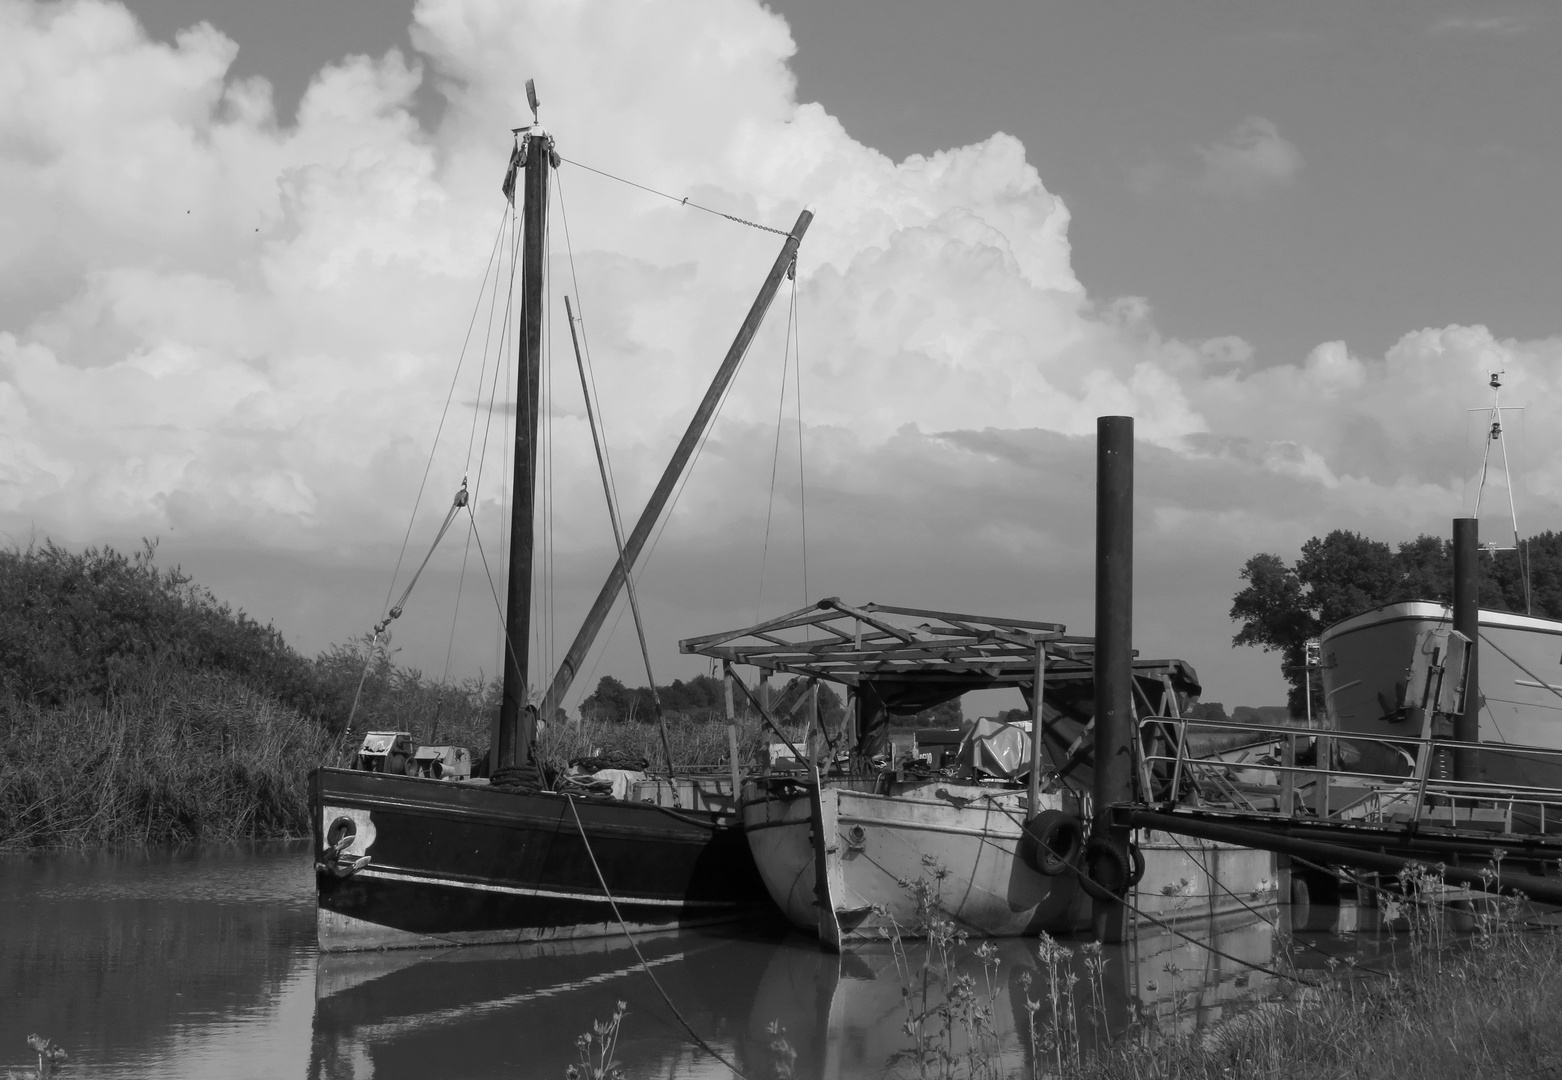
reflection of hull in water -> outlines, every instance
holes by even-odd
[[[324,870],[317,874],[320,948],[325,951],[452,944],[478,944],[617,934],[619,929],[564,795],[524,794],[470,785],[360,771],[321,769],[315,778],[316,844],[321,851],[343,829],[353,832],[345,857],[370,857],[367,865],[344,879]],[[576,799],[574,806],[619,911],[632,928],[655,930],[742,918],[769,910],[736,819],[709,808],[676,810],[643,802]],[[684,807],[694,804],[692,785],[685,784]]]
[[[691,1046],[621,938],[423,951],[320,956],[310,1076],[316,1080],[439,1076],[559,1076],[575,1060],[574,1039],[628,1001],[617,1055],[631,1076],[726,1074]],[[910,988],[915,1009],[940,1006],[948,980],[935,966],[925,1003],[921,997],[925,944],[908,941],[898,953],[887,943],[864,945],[844,955],[825,953],[800,935],[779,942],[675,932],[641,938],[641,951],[672,999],[696,1030],[754,1080],[787,1076],[799,1080],[879,1077],[911,1047],[904,1030]],[[1268,992],[1268,979],[1242,962],[1273,967],[1275,949],[1271,927],[1250,917],[1207,919],[1182,930],[1228,955],[1223,956],[1141,922],[1130,942],[1101,949],[1100,1008],[1092,1008],[1091,979],[1081,941],[1068,939],[1056,973],[1073,982],[1075,1035],[1086,1049],[1123,1034],[1137,1015],[1153,1015],[1186,1031],[1220,1022],[1246,999]],[[1036,1018],[1038,1041],[1050,1043],[1049,971],[1034,940],[1010,939],[989,942],[998,963],[985,969],[971,945],[954,948],[953,975],[970,975],[994,1033],[980,1049],[999,1075],[1032,1075],[1033,1055],[1026,999],[1044,1003]],[[900,1074],[916,1075],[915,1061],[901,1057]],[[963,1054],[965,1035],[956,1027],[955,1048]],[[1274,905],[1257,905],[1273,920]]]
[[[1251,917],[1253,908],[1261,909],[1276,902],[1278,876],[1273,852],[1172,835],[1152,830],[1138,830],[1133,839],[1144,857],[1146,872],[1132,895],[1134,908],[1165,923],[1176,925],[1223,916]]]
[[[371,1076],[381,1080],[449,1075],[563,1076],[567,1066],[576,1062],[575,1038],[612,1015],[619,1000],[629,1004],[620,1042],[625,1060],[663,1063],[688,1056],[682,1034],[642,970],[634,951],[619,937],[446,950],[320,955],[316,977],[317,995],[310,1076],[316,1080]],[[746,943],[669,932],[637,938],[649,965],[688,1019],[726,1053],[732,1053],[720,1017],[747,1014],[753,984],[733,952]]]
[[[911,933],[917,924],[917,897],[909,884],[925,880],[938,894],[940,908],[963,930],[977,935],[1001,937],[1077,930],[1089,923],[1090,903],[1074,879],[1037,874],[1018,856],[1025,797],[1024,791],[976,787],[939,780],[894,785],[890,796],[853,788],[850,781],[827,782],[821,791],[830,884],[843,938],[878,940],[881,928]],[[744,822],[754,860],[773,900],[799,929],[816,930],[818,917],[809,793],[794,786],[754,783],[745,785]],[[1065,793],[1043,796],[1048,807],[1076,810],[1075,800]]]
[[[925,1002],[922,997],[925,944],[907,943],[900,966],[889,944],[864,945],[840,957],[804,947],[777,950],[763,976],[749,1021],[745,1066],[755,1076],[789,1075],[804,1080],[884,1076],[893,1061],[899,1068],[893,1075],[918,1075],[917,1063],[903,1026],[909,1015],[939,1008],[953,976],[969,976],[992,1033],[978,1045],[982,1060],[999,1076],[1047,1073],[1050,1054],[1035,1062],[1027,1000],[1042,1003],[1035,1019],[1037,1043],[1052,1045],[1051,971],[1040,958],[1037,941],[1010,939],[990,942],[995,962],[985,967],[970,947],[958,948],[951,976],[940,974],[936,961]],[[1270,979],[1247,965],[1273,966],[1275,944],[1270,924],[1247,915],[1220,919],[1184,931],[1228,955],[1224,958],[1180,937],[1145,926],[1124,945],[1101,947],[1100,1007],[1092,1007],[1092,975],[1080,940],[1062,941],[1070,955],[1060,957],[1055,968],[1060,988],[1072,981],[1074,1030],[1068,1037],[1088,1052],[1124,1034],[1137,1016],[1155,1016],[1162,1027],[1190,1031],[1215,1025],[1272,988]],[[955,1055],[964,1057],[968,1035],[957,1022],[951,1039]],[[1260,907],[1273,920],[1273,903]]]
[[[1451,609],[1429,601],[1390,604],[1329,626],[1322,634],[1322,678],[1330,715],[1342,731],[1421,737],[1404,710],[1405,678],[1420,636],[1430,629],[1451,625]],[[1480,631],[1478,677],[1480,700],[1480,741],[1562,750],[1562,664],[1562,622],[1483,609],[1479,612]],[[1562,788],[1562,757],[1544,758],[1487,748],[1477,755],[1485,783]],[[1410,768],[1405,756],[1380,745],[1353,743],[1362,770],[1409,775]]]

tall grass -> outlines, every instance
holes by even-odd
[[[551,767],[562,770],[573,760],[602,757],[645,761],[654,771],[666,770],[666,756],[657,725],[634,722],[583,720],[575,723],[547,725],[538,739],[538,757]],[[722,721],[677,715],[665,718],[675,770],[725,770],[730,758],[727,725]],[[742,713],[738,718],[739,761],[750,767],[762,760],[762,754],[775,737],[755,713]],[[795,745],[802,746],[803,726],[782,728]]]
[[[81,697],[51,705],[12,697],[0,701],[0,744],[6,748],[6,767],[0,771],[0,849],[136,845],[302,836],[308,829],[306,781],[310,770],[331,754],[332,740],[323,726],[228,675],[175,672],[151,672],[104,703]]]
[[[1440,872],[1424,868],[1404,873],[1381,903],[1399,959],[1388,977],[1368,976],[1339,961],[1305,979],[1289,965],[1285,938],[1279,940],[1279,967],[1293,977],[1277,996],[1231,1011],[1215,1026],[1189,1030],[1176,980],[1185,973],[1169,963],[1164,970],[1174,983],[1169,1009],[1137,1009],[1137,1018],[1108,1045],[1092,1045],[1089,1035],[1103,1036],[1107,979],[1137,981],[1127,973],[1106,970],[1111,961],[1093,942],[1070,947],[1042,934],[1034,968],[1020,973],[1024,1016],[1016,1010],[1024,1063],[1016,1073],[998,1065],[995,1009],[1006,1006],[993,991],[995,959],[986,943],[972,946],[944,920],[936,900],[941,881],[935,866],[929,878],[904,884],[918,895],[919,931],[929,939],[920,963],[910,961],[896,931],[890,936],[907,1015],[902,1027],[908,1046],[889,1063],[913,1067],[919,1077],[961,1080],[1068,1078],[1072,1080],[1316,1080],[1461,1080],[1468,1077],[1562,1077],[1562,940],[1556,928],[1525,928],[1524,907],[1511,899],[1479,898],[1448,904]],[[1083,980],[1071,961],[1082,952]],[[967,973],[978,962],[983,979]]]

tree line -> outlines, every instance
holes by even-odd
[[[1300,557],[1289,565],[1281,556],[1264,552],[1250,557],[1239,574],[1247,584],[1235,594],[1229,616],[1242,627],[1233,638],[1233,646],[1252,646],[1280,653],[1282,674],[1289,685],[1288,704],[1293,716],[1305,713],[1305,643],[1333,623],[1389,603],[1416,600],[1451,603],[1453,583],[1452,541],[1424,534],[1394,547],[1352,531],[1336,530],[1321,538],[1315,536],[1302,545]],[[1526,540],[1521,550],[1480,551],[1480,605],[1485,609],[1521,612],[1562,620],[1562,534],[1549,530]],[[1321,687],[1313,685],[1314,713],[1323,708]],[[1530,597],[1526,605],[1526,570]]]

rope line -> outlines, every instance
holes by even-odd
[[[1224,959],[1259,972],[1307,986],[1316,986],[1317,984],[1294,973],[1289,973],[1238,957],[1179,930],[1170,924],[1144,911],[1127,898],[1115,896],[1091,879],[1077,867],[1071,864],[1064,864],[1078,878],[1084,891],[1094,899],[1109,897],[1114,902],[1120,903],[1139,917],[1143,918],[1182,939]]]
[[[1249,905],[1239,896],[1206,870],[1206,874],[1213,883],[1257,918],[1276,931],[1280,932],[1279,926],[1268,918],[1259,910]],[[1339,959],[1332,954],[1311,942],[1298,938],[1292,933],[1291,938],[1307,948],[1331,959]],[[1382,977],[1389,977],[1391,973],[1362,965],[1353,964],[1351,969]],[[1192,853],[1184,846],[1175,834],[1167,833],[1180,850],[1198,865]]]
[[[1092,898],[1120,903],[1136,915],[1187,941],[1215,955],[1256,971],[1292,981],[1305,986],[1319,985],[1292,973],[1288,973],[1240,958],[1183,932],[1166,922],[1142,910],[1125,896],[1120,898],[1097,883],[1078,867],[1071,863],[1064,863],[1067,870],[1077,878],[1083,891]],[[995,807],[1015,820],[1014,813],[1008,807],[995,803]]]
[[[738,1067],[716,1050],[696,1032],[670,998],[641,952],[622,915],[601,871],[575,805],[574,796],[565,793],[575,823],[600,885],[614,915],[641,964],[643,969],[650,978],[664,1002],[693,1041],[741,1080],[748,1080]]]
[[[679,197],[593,167],[560,155],[562,161],[646,192],[711,214],[745,226],[769,233],[784,236],[791,236],[789,231],[767,226],[693,202],[690,197]]]
[[[762,606],[763,587],[768,560],[768,547],[772,525],[778,473],[779,451],[783,427],[784,405],[787,387],[787,376],[791,358],[791,318],[789,313],[784,347],[783,369],[778,400],[777,415],[765,530],[762,549],[762,558],[759,576],[754,619],[757,624],[760,620],[760,610]]]
[[[791,276],[792,286],[790,332],[795,354],[793,371],[797,412],[797,428],[799,463],[799,502],[801,523],[802,567],[803,593],[802,600],[804,607],[808,604],[812,595],[809,588],[808,571],[808,553],[806,511],[806,487],[804,466],[803,411],[801,384],[801,371],[802,365],[798,310],[798,298],[796,278],[796,264],[794,259]],[[811,637],[811,627],[804,634]]]
[[[506,215],[502,214],[500,222],[485,270],[485,275],[478,291],[478,295],[461,348],[443,409],[407,527],[400,553],[388,587],[385,602],[388,607],[401,566],[420,505],[460,373],[482,298],[500,241],[505,231]]]
[[[476,529],[474,516],[474,527],[471,534],[476,540],[481,559],[490,587],[498,615],[503,642],[511,657],[518,667],[520,662],[510,638],[506,623],[504,607],[498,596],[491,571],[481,541],[480,534]],[[468,510],[470,516],[471,512],[469,505]]]

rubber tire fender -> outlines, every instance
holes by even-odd
[[[1136,888],[1144,876],[1146,869],[1146,862],[1144,854],[1137,844],[1130,843],[1128,850],[1132,866],[1127,885],[1129,889]]]
[[[1134,867],[1127,851],[1107,838],[1099,835],[1091,837],[1084,849],[1084,873],[1093,883],[1120,899],[1132,887]]]
[[[1043,875],[1056,876],[1064,873],[1077,858],[1083,844],[1083,825],[1075,815],[1057,809],[1045,809],[1024,823],[1019,851],[1022,859],[1030,868]]]

